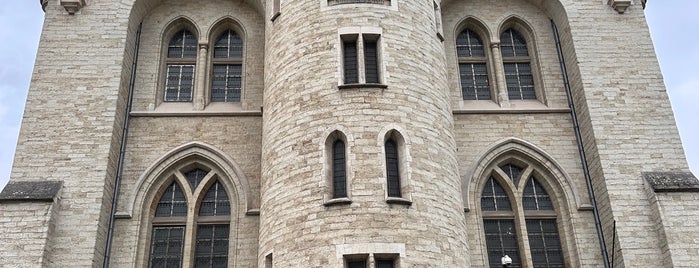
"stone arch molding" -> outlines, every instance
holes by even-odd
[[[537,146],[527,141],[517,138],[512,137],[499,140],[486,149],[467,171],[462,179],[462,192],[465,212],[476,208],[472,205],[478,204],[476,200],[471,200],[476,193],[480,181],[483,180],[484,176],[492,162],[508,155],[516,154],[522,156],[535,163],[537,163],[537,167],[550,174],[551,178],[550,183],[554,183],[564,191],[563,196],[567,202],[573,201],[578,210],[583,210],[591,207],[591,205],[581,199],[578,188],[569,175],[553,157],[545,151]]]
[[[125,207],[125,211],[117,212],[117,216],[125,218],[130,218],[143,202],[148,202],[147,196],[151,188],[159,186],[159,179],[182,161],[196,157],[202,162],[220,169],[232,185],[233,194],[236,202],[240,208],[247,212],[255,209],[251,195],[249,183],[242,170],[230,157],[220,150],[211,145],[200,142],[191,142],[182,145],[169,151],[151,164],[140,176],[133,190],[129,193]]]

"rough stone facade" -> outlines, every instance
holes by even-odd
[[[481,209],[481,196],[487,180],[495,177],[504,188],[515,209],[497,217],[513,219],[522,267],[536,267],[525,222],[533,216],[556,220],[565,267],[605,267],[608,261],[616,267],[693,267],[691,258],[699,253],[697,180],[688,169],[643,12],[646,1],[501,0],[371,1],[303,0],[103,0],[81,1],[42,1],[46,16],[10,183],[63,182],[51,198],[1,198],[12,193],[0,193],[0,267],[100,267],[106,262],[113,267],[149,267],[155,226],[184,225],[182,265],[195,267],[197,225],[228,224],[227,267],[344,267],[352,260],[365,260],[371,268],[388,259],[397,267],[499,267],[488,258],[484,219],[494,217]],[[241,101],[227,103],[211,102],[212,54],[218,34],[230,28],[243,39]],[[197,38],[192,102],[164,102],[167,44],[175,32],[188,28]],[[478,33],[484,45],[492,100],[463,100],[456,39],[465,28]],[[499,33],[515,28],[527,42],[536,100],[510,100],[507,93]],[[504,179],[503,164],[519,165],[527,177],[535,177],[551,197],[554,209],[549,215],[522,212],[522,185]],[[186,194],[187,216],[168,221],[154,217],[157,205],[171,183],[178,183]],[[198,215],[206,190],[217,181],[230,198],[230,215],[209,218]],[[333,143],[344,142],[347,196],[333,198]],[[397,142],[400,196],[389,195],[385,141]],[[358,83],[345,83],[345,43],[356,40]],[[368,57],[368,41],[377,43],[378,83],[367,82]],[[188,184],[184,174],[196,167],[209,173],[198,186]],[[566,71],[562,71],[556,38],[560,37],[560,50]],[[593,205],[588,184],[595,196],[596,210]],[[111,209],[116,194],[116,210]]]

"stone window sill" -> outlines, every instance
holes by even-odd
[[[412,205],[412,201],[409,200],[404,198],[398,197],[387,197],[386,199],[386,203],[391,204],[396,204],[410,206]]]
[[[374,83],[356,83],[352,84],[348,84],[338,85],[338,89],[342,90],[347,89],[353,89],[358,88],[356,89],[367,88],[375,88],[384,89],[388,87],[388,86],[384,84]]]
[[[352,202],[349,198],[345,197],[341,198],[334,198],[327,201],[323,204],[323,205],[327,207],[332,206],[348,205],[352,203]]]

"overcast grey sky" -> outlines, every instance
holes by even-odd
[[[673,0],[671,5],[659,0],[650,0],[646,12],[652,35],[664,75],[665,81],[689,163],[693,171],[698,175],[699,167],[699,110],[697,103],[699,96],[699,67],[699,47],[697,37],[699,33],[699,17],[696,12],[699,8],[699,0]],[[43,21],[43,13],[37,0],[6,0],[0,6],[0,45],[0,190],[5,186],[8,180],[30,79]]]

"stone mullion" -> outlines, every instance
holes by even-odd
[[[199,44],[199,51],[197,59],[196,69],[195,76],[195,85],[194,110],[203,110],[206,104],[206,84],[208,60],[207,61],[208,49],[208,44]]]
[[[490,45],[491,49],[491,53],[493,57],[493,63],[495,71],[494,77],[495,75],[496,84],[495,91],[497,95],[497,100],[501,107],[509,107],[509,98],[507,92],[507,88],[505,80],[504,67],[502,57],[500,50],[500,42],[495,42]]]

